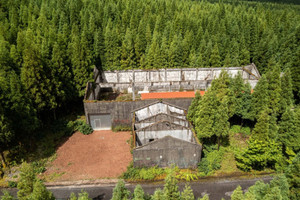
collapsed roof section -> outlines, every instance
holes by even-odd
[[[178,118],[185,119],[186,119],[186,110],[177,106],[169,104],[170,103],[157,101],[153,103],[137,109],[136,109],[131,112],[134,112],[135,116],[135,121],[138,122],[148,118],[154,116],[158,114],[165,113],[163,114],[171,115]]]
[[[175,124],[182,125],[180,126],[190,127],[190,125],[188,121],[181,116],[179,117],[177,116],[176,118],[175,116],[164,113],[159,113],[155,115],[154,115],[139,121],[136,121],[135,126],[136,129],[139,129],[144,128],[152,124],[153,124],[153,122],[165,121],[169,121],[174,123]],[[183,118],[180,118],[181,117]]]

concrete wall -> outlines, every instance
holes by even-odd
[[[92,101],[88,101],[84,102],[85,116],[86,114],[87,123],[90,124],[89,117],[89,115],[94,114],[111,114],[112,126],[121,125],[126,125],[131,126],[132,118],[132,111],[147,105],[151,103],[157,102],[158,101],[154,99],[152,100],[129,101],[118,102],[116,101],[98,101],[94,102]],[[163,101],[183,108],[187,110],[191,104],[192,98],[182,98],[180,99],[164,99]]]
[[[198,163],[200,162],[202,146],[195,143],[191,143],[168,136],[163,138],[156,141],[151,142],[144,146],[138,147],[133,150],[134,167],[153,166],[165,167],[170,166],[173,164],[177,165],[180,168],[189,168],[191,167],[196,168]]]
[[[142,131],[136,132],[137,136],[137,142],[136,146],[141,146],[145,144],[149,143],[149,140],[152,139],[156,140],[162,138],[166,136],[171,136],[175,138],[190,142],[194,142],[193,134],[191,130],[185,129],[181,130],[167,130],[149,131]]]

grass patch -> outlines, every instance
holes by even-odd
[[[61,172],[59,173],[55,172],[46,176],[43,176],[43,180],[46,182],[54,182],[55,181],[64,174],[65,174],[65,172]]]
[[[131,129],[132,131],[131,126],[127,125],[116,125],[118,126],[113,126],[112,129],[113,132],[118,132],[127,131],[131,131]]]

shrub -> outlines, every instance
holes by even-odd
[[[131,162],[129,166],[128,166],[126,171],[122,174],[122,178],[125,179],[137,179],[139,173],[139,169],[138,168],[134,168],[133,166],[133,162]]]
[[[113,126],[112,129],[113,132],[130,131],[131,131],[131,127],[128,125],[116,125],[118,126]]]
[[[213,150],[209,152],[206,150],[204,150],[205,157],[201,160],[198,166],[198,170],[201,172],[202,172],[207,175],[220,168],[221,166],[221,162],[224,154],[224,150],[222,147],[219,151],[217,150]]]
[[[17,186],[17,182],[13,181],[8,181],[8,187],[12,188],[16,188]]]
[[[93,131],[93,130],[90,125],[89,125],[84,122],[79,127],[79,129],[78,130],[85,135],[88,135],[92,133]]]
[[[249,145],[247,149],[241,152],[236,152],[236,155],[235,155],[237,163],[237,167],[242,170],[244,171],[248,171],[252,169],[258,170],[262,170],[267,167],[271,168],[275,168],[276,164],[280,163],[279,162],[282,158],[281,150],[281,146],[273,140],[265,141],[255,140],[253,139],[249,141]]]
[[[31,162],[33,163],[31,164],[33,168],[35,173],[38,174],[40,174],[46,171],[45,164],[45,162],[41,161],[42,162],[38,162],[34,161],[35,162]]]
[[[129,180],[153,180],[159,176],[165,173],[165,170],[161,168],[154,166],[156,167],[142,168],[134,168],[132,162],[127,168],[126,173],[125,171],[122,175],[122,178]]]
[[[73,132],[78,131],[85,135],[87,135],[93,132],[93,130],[90,125],[86,124],[85,121],[81,120],[82,119],[78,119],[74,121],[69,121],[67,125],[68,129],[69,129]]]

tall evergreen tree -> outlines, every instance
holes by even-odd
[[[265,75],[263,75],[260,79],[256,86],[254,91],[253,94],[251,105],[252,116],[254,116],[254,118],[258,119],[258,117],[262,111],[269,107],[267,107],[269,100],[268,83],[267,79]]]
[[[37,179],[32,166],[29,164],[25,162],[24,162],[21,167],[20,172],[20,176],[18,184],[18,194],[17,192],[18,199],[22,200],[26,200],[30,198],[30,196],[34,189],[34,185]]]
[[[292,81],[291,72],[289,68],[284,72],[284,73],[282,77],[281,78],[281,98],[282,100],[280,104],[281,104],[281,113],[288,107],[292,106],[294,102],[293,90]]]
[[[195,198],[192,190],[190,186],[189,185],[185,185],[185,187],[182,193],[181,194],[181,199],[184,200],[194,200]]]
[[[40,180],[36,180],[36,181],[33,186],[34,189],[33,189],[32,193],[29,198],[31,200],[41,199],[46,200],[55,200],[55,198],[52,193],[53,192],[48,191],[45,186]]]
[[[269,100],[268,105],[269,109],[273,111],[271,112],[276,116],[278,115],[280,111],[281,93],[281,87],[280,76],[281,70],[278,64],[272,62],[275,62],[272,60],[270,60],[268,65],[269,69],[271,69],[266,75],[266,77],[268,81],[268,98],[269,96],[268,102]]]
[[[175,177],[175,173],[173,168],[170,173],[167,176],[165,180],[165,183],[163,191],[167,199],[172,200],[176,200],[180,198],[180,194],[179,189],[177,184],[178,182],[176,178]]]
[[[194,125],[195,123],[195,119],[196,119],[195,117],[197,110],[198,109],[200,104],[201,98],[200,92],[197,91],[195,94],[195,97],[192,102],[189,108],[187,117],[189,121],[191,121]]]
[[[145,197],[143,189],[141,186],[142,185],[137,185],[135,188],[133,196],[134,196],[132,200],[144,200],[144,195]]]
[[[129,193],[128,189],[125,186],[125,184],[123,180],[120,180],[117,184],[113,190],[112,200],[125,200],[129,198],[130,191]]]
[[[216,44],[215,44],[213,49],[212,50],[209,62],[210,62],[210,66],[213,67],[221,67],[221,59],[219,53],[218,45]]]
[[[43,65],[41,55],[37,45],[33,42],[35,41],[33,33],[29,28],[26,33],[26,40],[25,47],[23,55],[23,63],[21,71],[21,80],[27,92],[30,97],[34,102],[38,110],[40,111],[48,107],[51,107],[51,102],[54,102],[54,96],[51,95],[53,88],[49,85],[50,81],[48,75],[48,69]]]

